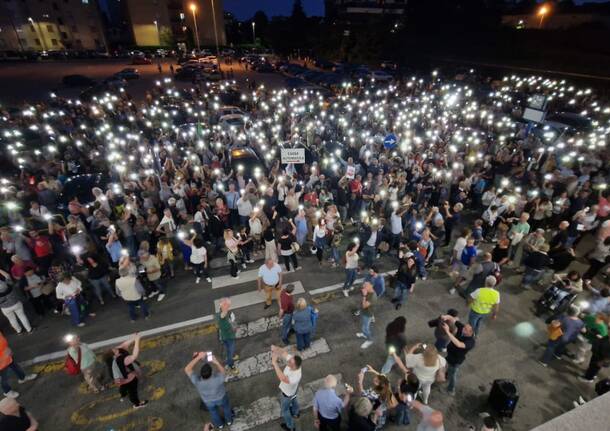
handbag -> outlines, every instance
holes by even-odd
[[[300,251],[300,245],[296,242],[292,242],[291,244],[291,248],[294,253],[296,253]]]
[[[437,383],[444,383],[446,380],[446,368],[444,367],[439,367],[437,371],[436,370],[435,381]]]
[[[67,354],[64,365],[65,372],[69,375],[76,375],[80,374],[81,370],[80,363],[81,365],[81,349],[79,346],[78,350],[77,361],[76,361],[68,354]]]

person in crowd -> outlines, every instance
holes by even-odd
[[[607,315],[603,313],[599,313],[593,314],[587,313],[583,318],[585,334],[579,334],[577,342],[577,352],[572,361],[576,364],[580,364],[584,362],[587,354],[591,349],[592,345],[599,339],[608,336],[608,328],[609,320]]]
[[[212,283],[208,268],[208,254],[203,239],[199,237],[195,232],[192,236],[189,240],[185,239],[184,242],[191,248],[190,261],[195,274],[195,284],[199,284],[201,277],[205,276],[207,283]]]
[[[448,323],[441,323],[442,328],[449,340],[447,347],[447,354],[446,358],[447,364],[447,379],[448,383],[447,388],[448,393],[452,395],[455,394],[455,389],[457,378],[458,370],[465,360],[468,352],[474,348],[475,342],[474,332],[472,326],[468,324],[465,325],[455,319],[454,324],[456,328],[455,335]]]
[[[156,256],[151,254],[146,250],[140,250],[138,253],[140,263],[145,270],[147,281],[153,286],[153,290],[156,294],[158,303],[166,297],[166,287],[164,282],[161,277],[161,266]]]
[[[381,373],[388,375],[395,363],[393,353],[398,352],[402,352],[405,348],[407,343],[405,333],[407,320],[404,316],[399,316],[389,323],[386,327],[386,346],[388,353],[386,361],[381,369]]]
[[[294,284],[288,284],[280,291],[280,306],[279,317],[282,321],[281,332],[281,339],[284,345],[289,345],[289,335],[293,328],[293,314],[295,309],[293,300]]]
[[[361,369],[357,378],[357,392],[363,397],[367,398],[371,403],[375,418],[375,430],[383,429],[389,418],[389,411],[395,408],[399,404],[394,396],[389,380],[385,375],[378,372],[368,365]],[[367,373],[372,375],[372,387],[368,388],[364,388],[364,380]]]
[[[67,354],[78,366],[85,381],[94,394],[105,390],[105,386],[99,382],[99,376],[96,365],[96,358],[95,354],[87,344],[81,342],[79,335],[67,334],[65,340],[68,346],[67,350]]]
[[[94,292],[101,305],[104,305],[102,288],[111,298],[117,298],[109,282],[108,274],[110,269],[108,264],[104,257],[96,255],[87,255],[83,260],[84,263],[88,271],[88,279],[94,289]]]
[[[418,424],[417,431],[445,431],[444,424],[444,418],[443,414],[439,410],[435,410],[432,408],[415,400],[411,404],[412,409],[418,411],[422,417],[420,423]]]
[[[280,299],[280,294],[282,286],[282,280],[283,274],[280,265],[271,259],[267,259],[265,263],[259,268],[257,282],[259,292],[264,290],[266,298],[264,308],[266,309],[270,307],[274,296],[276,297],[279,305]]]
[[[29,381],[35,380],[38,376],[36,373],[26,374],[18,363],[14,359],[12,349],[8,346],[8,342],[2,333],[0,331],[0,383],[4,396],[10,398],[17,398],[20,394],[16,391],[14,391],[9,383],[9,370],[18,377],[18,382],[22,384]]]
[[[290,265],[292,262],[292,267],[295,271],[302,268],[298,264],[298,260],[296,254],[298,250],[295,250],[294,244],[297,244],[295,235],[296,233],[296,227],[291,218],[289,221],[291,227],[286,227],[282,233],[278,241],[280,249],[280,255],[282,256],[284,263],[287,272],[290,272]]]
[[[233,413],[225,386],[225,368],[218,361],[212,352],[197,352],[193,355],[193,359],[185,366],[184,371],[196,389],[202,401],[211,415],[212,423],[215,428],[222,429],[225,425],[229,427],[233,424]],[[199,362],[203,362],[199,374],[195,373],[194,368]]]
[[[14,398],[6,397],[0,401],[0,429],[14,431],[39,431],[39,424],[32,414],[16,401]]]
[[[348,245],[345,254],[345,270],[346,278],[344,283],[342,287],[342,291],[345,297],[349,297],[349,292],[353,290],[353,285],[356,279],[359,268],[358,264],[359,258],[358,250],[359,246],[357,243],[353,242]]]
[[[86,307],[86,302],[82,294],[82,282],[68,272],[67,272],[62,275],[61,280],[57,285],[56,290],[56,296],[58,300],[62,301],[69,311],[71,320],[74,326],[82,327],[85,326],[84,318],[87,313],[82,310]],[[88,313],[89,317],[95,317],[95,313]]]
[[[482,321],[483,321],[489,314],[494,321],[496,319],[499,311],[500,295],[497,289],[495,289],[496,283],[496,279],[492,274],[486,278],[484,287],[473,291],[468,299],[468,302],[470,307],[469,318],[469,323],[474,330],[475,335],[477,335]]]
[[[106,354],[106,360],[111,374],[115,382],[118,386],[121,398],[128,396],[131,403],[134,409],[138,409],[144,407],[148,404],[148,400],[140,400],[138,392],[138,384],[142,374],[138,359],[140,351],[140,336],[138,332],[136,334],[114,348]],[[131,346],[132,348],[131,352],[128,351]]]
[[[297,398],[297,394],[302,375],[302,368],[301,370],[302,358],[298,355],[291,355],[284,349],[271,345],[271,351],[272,365],[276,375],[280,382],[279,386],[281,403],[281,416],[283,420],[281,424],[282,429],[289,431],[297,430],[293,419],[301,414]],[[282,370],[278,362],[281,358],[286,365]]]
[[[442,325],[447,325],[449,328],[451,333],[455,335],[457,331],[456,322],[459,320],[458,315],[458,311],[455,309],[450,309],[445,313],[436,318],[429,321],[428,326],[436,329],[434,330],[435,342],[435,346],[439,352],[445,353],[450,340]]]
[[[350,386],[347,386],[344,398],[342,399],[336,394],[337,378],[332,374],[325,377],[323,388],[319,389],[314,395],[313,406],[314,426],[321,431],[340,431],[341,421],[341,416],[344,410],[349,404],[353,390]]]
[[[238,356],[235,354],[236,348],[236,337],[234,325],[235,325],[235,316],[233,312],[231,312],[231,300],[228,298],[221,298],[219,308],[221,309],[215,315],[215,321],[218,328],[219,338],[225,349],[226,359],[225,364],[232,374],[238,373],[233,361],[238,360]]]
[[[309,306],[304,298],[299,298],[296,304],[295,310],[293,314],[293,325],[297,340],[297,349],[299,352],[310,347],[311,343],[311,334],[314,328],[313,329],[312,315],[316,311],[310,306]]]
[[[366,349],[373,344],[373,339],[371,329],[371,324],[374,317],[374,310],[378,299],[372,284],[369,282],[364,282],[361,289],[361,295],[362,295],[359,313],[361,320],[361,332],[356,333],[356,337],[365,339],[361,346],[362,349]]]
[[[401,259],[397,272],[394,276],[395,290],[394,296],[391,302],[395,304],[395,309],[399,310],[407,299],[409,295],[413,292],[417,274],[417,268],[415,260],[412,256],[408,256],[405,258]]]
[[[417,343],[407,350],[404,363],[401,359],[398,353],[394,353],[395,362],[406,375],[409,368],[416,375],[420,383],[421,394],[423,403],[428,404],[432,384],[442,379],[446,370],[447,364],[445,358],[440,355],[434,346],[420,343]],[[414,352],[419,351],[419,353]]]
[[[130,272],[128,267],[119,268],[119,277],[115,282],[117,294],[127,303],[129,316],[131,321],[135,322],[138,317],[136,312],[136,308],[139,307],[145,318],[148,319],[150,315],[147,304],[144,302],[145,292],[143,286],[136,276]]]
[[[369,399],[365,397],[358,397],[352,405],[349,412],[348,419],[348,429],[355,431],[375,431],[377,424],[378,417],[377,413],[373,413],[373,405]]]

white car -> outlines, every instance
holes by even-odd
[[[224,115],[219,118],[219,125],[224,129],[243,129],[246,123],[246,117],[241,114],[227,114],[229,115]]]
[[[238,115],[245,116],[245,113],[239,108],[235,106],[223,106],[218,109],[217,114],[219,118],[221,118],[228,115]]]

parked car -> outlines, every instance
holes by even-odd
[[[137,79],[140,77],[139,72],[137,69],[133,68],[125,68],[113,75],[122,79],[129,80]]]
[[[83,87],[92,86],[96,84],[95,80],[86,76],[78,74],[74,74],[72,75],[67,75],[62,78],[62,83],[69,87]]]
[[[371,80],[372,80],[383,83],[388,83],[392,81],[394,79],[393,76],[386,72],[381,70],[371,71],[370,76]]]
[[[385,60],[380,63],[380,68],[383,69],[390,71],[396,71],[398,68],[398,64],[394,62],[387,60]]]
[[[199,69],[190,67],[184,67],[178,69],[174,77],[176,80],[183,81],[187,81],[195,79],[202,79],[202,73]]]

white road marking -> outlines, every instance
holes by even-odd
[[[254,290],[246,293],[234,295],[229,297],[231,300],[231,308],[236,309],[246,307],[252,305],[261,304],[265,302],[265,292],[263,291]],[[288,283],[284,283],[284,287],[290,284],[294,285],[294,290],[293,295],[297,295],[305,293],[302,283],[299,281]],[[216,313],[219,309],[220,299],[214,300],[214,304]]]
[[[271,352],[269,351],[237,361],[235,365],[239,372],[235,375],[226,375],[226,382],[231,382],[247,378],[264,373],[273,369],[271,361]],[[303,360],[310,359],[319,355],[330,352],[330,348],[323,337],[312,342],[310,348],[299,353]],[[296,351],[296,347],[293,345],[288,348],[292,351]]]
[[[231,431],[244,431],[264,424],[280,418],[281,412],[278,392],[278,397],[263,397],[246,406],[235,407],[236,416],[231,427]],[[308,383],[299,388],[297,396],[301,411],[312,407],[314,395],[317,390],[323,387],[324,381],[324,377]],[[335,374],[338,383],[336,392],[340,395],[344,393],[341,374]]]
[[[231,275],[227,275],[215,277],[212,277],[212,289],[216,289],[228,286],[241,284],[255,281],[258,277],[258,270],[259,266],[255,269],[241,272],[238,279],[233,278]],[[294,271],[287,272],[283,270],[282,274],[293,273]]]
[[[311,290],[307,291],[312,296],[340,289],[344,284],[344,282],[339,283],[320,288]],[[364,282],[365,277],[361,277],[354,281],[354,285]],[[387,272],[380,274],[384,277],[395,273],[395,271]],[[386,288],[387,290],[387,285]]]

